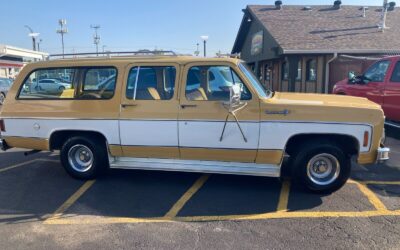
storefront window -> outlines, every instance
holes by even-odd
[[[302,62],[300,59],[298,62],[296,81],[301,81],[302,77]]]
[[[309,59],[306,64],[306,81],[316,81],[317,75],[317,66],[316,59]]]
[[[287,62],[283,62],[282,65],[282,77],[281,75],[282,80],[288,80],[289,74],[289,64]]]

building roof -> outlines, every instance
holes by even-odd
[[[283,5],[281,10],[276,9],[273,5],[248,5],[246,11],[252,19],[256,18],[272,36],[278,44],[283,54],[324,53],[384,53],[388,54],[395,53],[400,53],[400,8],[395,8],[387,13],[386,26],[390,27],[382,32],[378,28],[381,18],[382,7],[373,6],[369,6],[364,18],[363,13],[362,6],[348,6],[342,5],[340,9],[334,9],[333,6],[310,6],[312,10],[304,10],[305,6],[293,5]],[[244,19],[233,49],[233,53],[240,52],[245,39],[239,39],[239,36],[246,36],[249,28],[244,17]]]
[[[42,60],[50,54],[43,52],[30,50],[7,45],[0,44],[0,58],[4,56],[20,58],[29,58]]]

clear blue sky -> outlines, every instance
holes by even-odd
[[[208,50],[210,55],[219,51],[230,52],[242,18],[242,10],[248,4],[273,4],[275,0],[130,0],[71,0],[67,1],[49,0],[19,0],[2,3],[0,19],[0,44],[6,44],[26,48],[31,48],[31,40],[27,35],[28,31],[23,25],[28,24],[35,32],[39,32],[42,40],[41,49],[51,53],[61,53],[61,37],[55,32],[58,27],[58,18],[66,18],[69,31],[65,38],[66,53],[71,53],[74,48],[76,52],[86,52],[95,50],[93,43],[93,32],[90,28],[91,23],[101,25],[99,32],[101,36],[101,45],[107,45],[106,50],[116,50],[159,49],[170,49],[183,53],[193,53],[196,49],[196,43],[200,41],[199,35],[209,35]],[[334,0],[306,0],[302,1],[288,0],[283,0],[284,4],[294,4],[303,5],[324,4],[331,5]],[[342,0],[343,4],[352,5],[382,5],[383,0]]]

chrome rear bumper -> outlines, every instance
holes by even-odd
[[[377,158],[377,162],[381,163],[385,161],[389,160],[389,158],[390,148],[384,147],[380,147],[378,150]]]

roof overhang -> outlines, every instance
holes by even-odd
[[[334,53],[343,54],[400,54],[400,50],[392,50],[372,49],[355,49],[335,50],[317,50],[319,49],[313,50],[287,50],[283,49],[282,54],[288,54],[286,55],[295,54],[336,54]]]
[[[47,57],[48,57],[49,54],[44,52],[30,50],[16,47],[5,45],[0,45],[0,58],[3,56],[17,57],[24,58],[29,58],[42,60]]]

